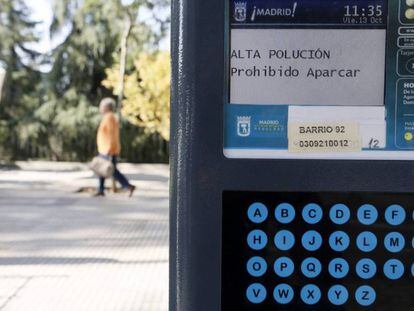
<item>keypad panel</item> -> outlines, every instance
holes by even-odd
[[[305,193],[223,192],[222,286],[222,310],[284,310],[288,311],[349,310],[414,311],[414,195],[393,193]]]

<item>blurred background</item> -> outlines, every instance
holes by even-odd
[[[95,136],[99,120],[98,106],[101,99],[107,96],[117,97],[122,116],[123,156],[131,162],[168,162],[169,121],[169,0],[0,0],[0,80],[1,94],[0,117],[0,154],[3,161],[34,159],[42,159],[62,161],[87,161],[96,153]]]
[[[170,70],[170,0],[0,0],[0,311],[25,310],[89,310],[167,310],[168,284],[168,221]],[[91,196],[99,182],[86,165],[96,154],[96,132],[100,121],[99,106],[101,99],[110,96],[117,101],[116,113],[120,121],[122,149],[119,168],[138,189],[132,199],[120,191],[111,191],[110,181],[106,197],[98,198]]]

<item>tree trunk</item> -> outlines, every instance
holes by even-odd
[[[117,109],[119,120],[119,126],[122,131],[122,116],[121,112],[122,108],[122,102],[124,97],[125,83],[125,79],[126,67],[128,52],[128,41],[132,28],[132,21],[130,16],[126,13],[125,22],[125,26],[123,34],[121,39],[120,72],[119,71],[120,78],[119,92],[117,102]],[[112,182],[112,189],[115,194],[117,191],[117,187],[115,179],[113,177]]]
[[[121,119],[122,100],[123,102],[125,87],[125,79],[126,67],[128,51],[128,41],[132,28],[132,22],[131,18],[127,13],[125,20],[125,26],[123,34],[121,40],[120,71],[119,73],[120,77],[119,82],[120,80],[118,99],[117,104],[117,108],[119,116]]]

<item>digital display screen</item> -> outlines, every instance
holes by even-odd
[[[312,105],[376,106],[384,104],[386,33],[387,8],[384,1],[317,1],[313,0],[303,1],[266,1],[253,1],[249,11],[246,3],[246,14],[241,2],[233,2],[234,15],[232,20],[230,68],[230,102],[240,104]],[[239,21],[247,22],[247,27],[240,27]]]
[[[406,0],[393,1],[381,0],[339,0],[333,1],[311,0],[230,0],[229,4],[228,69],[228,102],[225,107],[225,155],[230,158],[251,158],[384,159],[414,160],[414,64],[414,1]]]

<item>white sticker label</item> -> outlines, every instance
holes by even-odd
[[[307,123],[295,123],[289,124],[288,130],[289,152],[296,153],[310,153],[333,152],[356,152],[362,150],[362,140],[359,131],[359,124],[356,122],[351,123],[347,122],[324,123],[320,122],[312,122]]]

